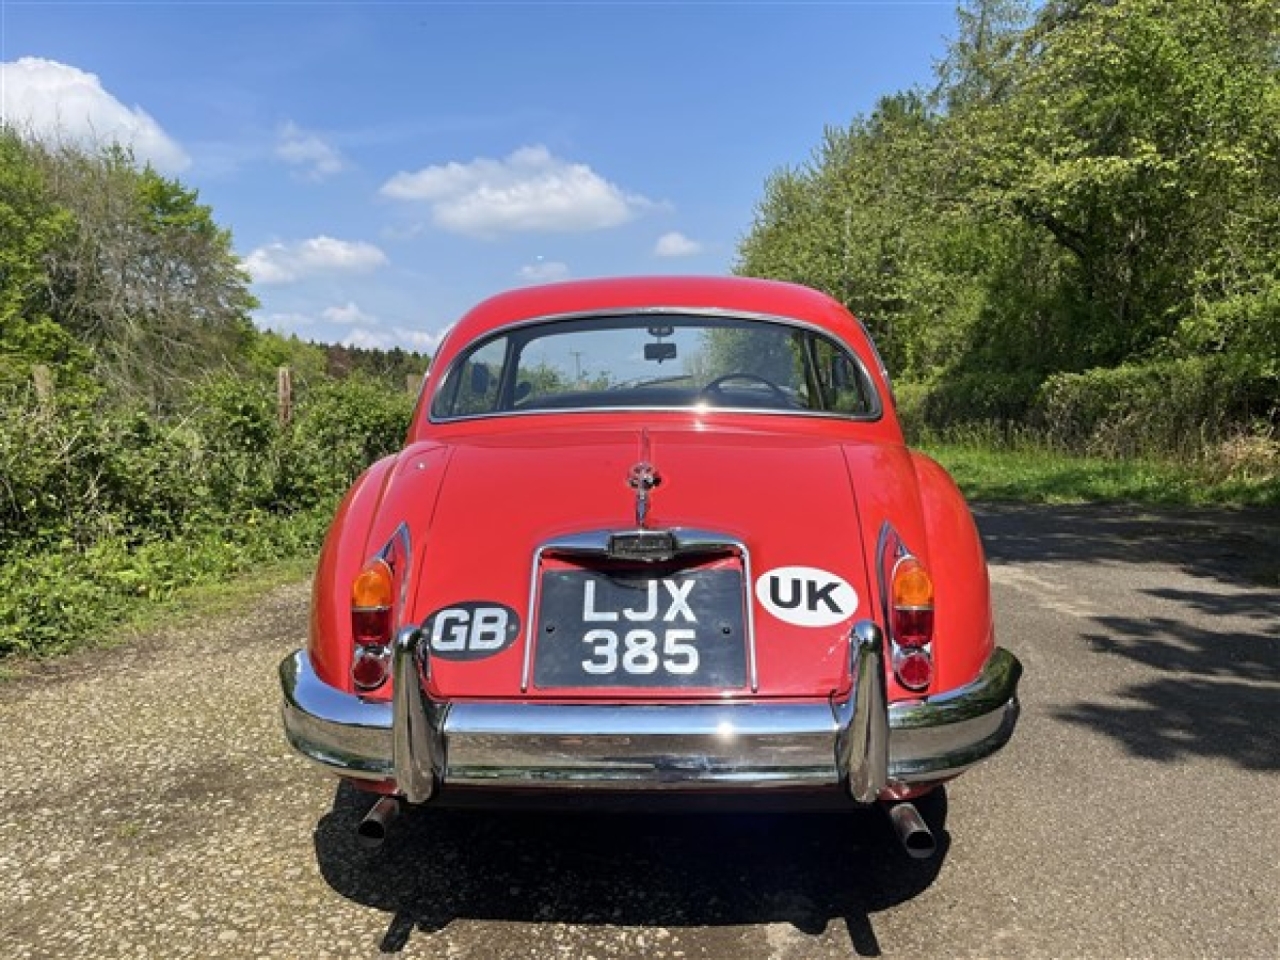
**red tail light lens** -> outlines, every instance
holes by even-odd
[[[932,641],[934,615],[932,609],[923,609],[915,610],[894,608],[894,634],[899,645],[906,648],[920,648]]]
[[[928,687],[932,679],[933,667],[930,657],[924,651],[912,651],[895,659],[894,666],[896,675],[900,683],[908,689],[915,691],[921,690]]]
[[[378,557],[367,564],[353,582],[351,614],[353,644],[352,677],[355,686],[362,691],[374,690],[384,684],[390,675],[390,646],[393,630],[394,578],[389,563]]]
[[[378,647],[357,647],[352,665],[352,676],[355,687],[362,691],[371,691],[383,685],[389,677],[391,668],[390,648],[383,646]]]
[[[893,569],[891,589],[891,635],[894,646],[893,666],[896,677],[903,687],[913,691],[925,690],[933,679],[933,666],[931,646],[934,630],[934,591],[932,581],[927,571],[917,558],[905,555]]]
[[[892,592],[892,629],[894,640],[899,646],[907,648],[921,648],[932,641],[934,623],[933,598],[933,585],[931,579],[921,563],[915,557],[906,557],[897,564],[893,573]]]

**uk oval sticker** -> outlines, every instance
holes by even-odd
[[[758,602],[771,614],[786,623],[804,627],[822,627],[835,625],[848,619],[857,611],[858,597],[853,587],[840,576],[825,570],[803,566],[788,566],[772,569],[762,574],[756,581],[755,592]]]

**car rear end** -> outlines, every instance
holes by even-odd
[[[442,350],[409,449],[379,473],[358,565],[348,536],[333,532],[321,565],[311,647],[282,663],[286,732],[298,751],[340,775],[411,803],[465,801],[470,795],[734,794],[819,796],[843,802],[897,801],[931,788],[1001,748],[1016,723],[1018,661],[993,646],[984,570],[974,572],[974,552],[930,542],[931,514],[954,498],[902,445],[878,361],[847,313],[807,290],[801,299],[843,322],[729,310],[724,301],[788,300],[795,288],[716,282],[695,302],[689,282],[664,287],[677,306],[626,307],[636,286],[587,285],[599,301],[569,315],[539,301],[551,317],[481,317]],[[583,365],[583,353],[600,341],[616,354],[616,371]],[[942,521],[943,536],[977,539],[962,503],[963,521]],[[757,328],[774,340],[751,340]]]

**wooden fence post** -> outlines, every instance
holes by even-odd
[[[43,364],[36,364],[31,367],[31,372],[34,390],[38,406],[42,412],[46,412],[52,407],[54,390],[54,379],[50,368]]]
[[[290,368],[282,366],[277,369],[277,385],[278,419],[279,425],[282,429],[287,427],[291,423],[293,398],[292,393],[292,381]]]

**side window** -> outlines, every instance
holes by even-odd
[[[456,382],[448,390],[449,399],[448,408],[444,413],[450,416],[462,416],[494,412],[497,408],[507,342],[506,338],[500,338],[491,342],[469,355],[455,371]]]
[[[848,356],[838,352],[832,359],[831,370],[831,378],[834,389],[834,411],[842,413],[856,415],[869,414],[873,408],[867,384],[860,368],[852,362]]]
[[[874,407],[869,388],[860,368],[846,353],[828,342],[820,340],[815,344],[821,393],[827,398],[827,410],[849,415],[865,415],[871,413]]]

